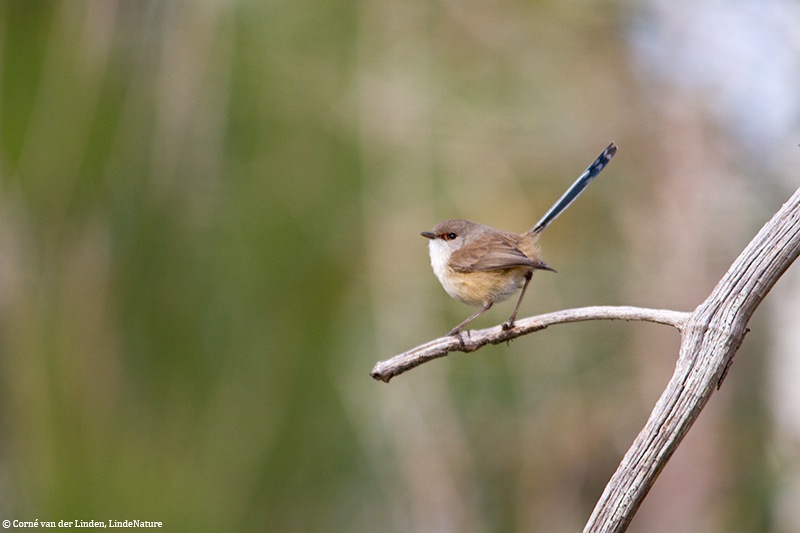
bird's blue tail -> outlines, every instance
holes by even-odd
[[[540,233],[568,207],[581,193],[588,185],[603,169],[617,151],[616,145],[612,142],[562,196],[527,233]]]

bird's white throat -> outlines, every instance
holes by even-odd
[[[448,264],[452,251],[446,242],[439,238],[433,239],[429,242],[429,250],[432,268],[435,274],[441,283],[446,286],[446,273],[448,268]]]

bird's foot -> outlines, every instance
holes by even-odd
[[[447,336],[453,336],[457,338],[462,348],[466,347],[465,346],[464,340],[462,334],[460,330],[460,327],[456,327],[450,332],[449,332]]]

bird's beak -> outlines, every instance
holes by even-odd
[[[434,239],[437,237],[431,232],[421,232],[420,235],[429,239]]]

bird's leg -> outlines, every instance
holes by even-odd
[[[461,329],[463,327],[483,313],[489,309],[490,309],[493,304],[493,301],[488,301],[483,308],[478,311],[465,320],[448,333],[448,336],[459,336],[460,338],[459,332]]]
[[[525,276],[525,282],[523,286],[521,294],[516,306],[512,314],[506,322],[502,324],[502,329],[507,330],[512,328],[518,311],[522,300],[524,296],[529,283],[532,277],[532,271],[529,271]]]

